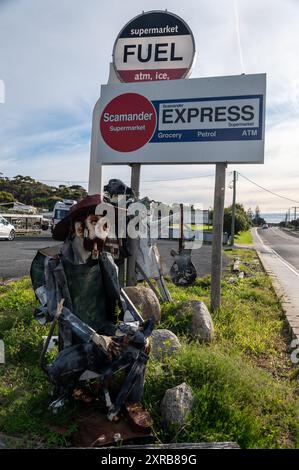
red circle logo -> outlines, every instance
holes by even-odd
[[[141,148],[151,139],[156,127],[156,112],[154,107],[148,99],[141,95],[134,93],[126,93],[116,97],[111,101],[107,105],[102,113],[100,121],[100,129],[102,137],[106,144],[114,150],[121,152],[128,152],[135,151]]]

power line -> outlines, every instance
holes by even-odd
[[[167,182],[188,180],[209,177],[213,177],[215,174],[209,174],[205,175],[189,176],[184,177],[174,178],[157,179],[149,180],[142,180],[141,183],[150,183]],[[292,199],[274,192],[264,187],[253,181],[247,177],[238,172],[237,172],[240,176],[254,185],[267,192],[277,197],[299,204],[299,201]],[[65,180],[61,180],[51,179],[47,180],[43,179],[36,180],[42,182],[62,183],[83,184],[87,184],[89,181]],[[7,177],[11,179],[15,177]]]
[[[199,178],[210,177],[214,176],[214,174],[210,174],[208,175],[202,175],[186,177],[174,178],[163,179],[157,180],[158,179],[152,180],[141,180],[141,182],[145,183],[154,182],[152,183],[157,182],[173,181],[184,180],[195,179]]]
[[[189,176],[185,177],[173,178],[158,179],[148,180],[141,180],[141,183],[148,183],[165,182],[169,181],[169,182],[181,180],[198,179],[198,178],[211,177],[215,175],[213,174],[209,174],[207,175]],[[82,184],[86,184],[89,182],[87,181],[63,180],[49,179],[48,180],[42,179],[41,179],[37,179],[37,181],[42,182],[63,183]],[[9,179],[13,179],[15,177],[8,177]]]
[[[272,191],[256,183],[247,177],[238,172],[239,175],[243,178],[250,182],[254,185],[267,192],[277,197],[288,200],[289,201],[294,202],[299,204],[299,201],[294,200],[279,194]]]

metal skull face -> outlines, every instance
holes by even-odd
[[[91,214],[84,219],[79,219],[75,221],[74,226],[74,240],[73,247],[78,248],[76,247],[80,246],[80,252],[82,249],[90,254],[91,253],[93,259],[97,259],[99,255],[103,248],[106,239],[108,235],[109,229],[107,222],[104,218],[98,215]],[[81,257],[82,259],[82,253],[80,253]],[[81,240],[81,243],[78,241]],[[83,257],[86,259],[86,256]]]
[[[97,238],[101,240],[105,241],[108,235],[109,229],[108,225],[107,220],[102,217],[98,215],[89,215],[85,220],[85,229],[84,233],[85,235],[87,229],[88,235],[89,240],[93,240]]]

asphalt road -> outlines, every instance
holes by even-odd
[[[42,236],[28,237],[17,237],[14,241],[10,242],[5,240],[0,240],[0,280],[15,279],[29,274],[31,263],[38,249],[44,248],[50,246],[57,245],[59,242],[51,240],[50,234],[43,234]],[[192,261],[195,266],[199,276],[210,274],[211,270],[211,245],[203,245],[200,249],[194,250],[192,254]],[[173,263],[173,259],[170,254],[171,249],[178,250],[178,242],[163,240],[158,243],[163,267],[163,271],[166,275]],[[226,267],[228,260],[224,254],[223,259],[223,267]]]
[[[268,229],[258,229],[258,234],[261,238],[265,245],[268,245],[277,253],[289,263],[299,270],[299,236],[292,235],[287,233],[281,229],[277,227],[272,227]]]
[[[0,240],[0,280],[19,278],[29,274],[31,263],[38,249],[47,247],[48,246],[57,245],[59,242],[52,240],[49,235],[47,236],[22,237],[18,237],[13,241]]]

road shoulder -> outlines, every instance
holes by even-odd
[[[269,276],[271,278],[272,284],[277,296],[280,300],[284,312],[293,338],[299,340],[299,272],[291,265],[282,258],[273,250],[269,246],[265,245],[255,229],[253,233],[254,246],[261,263],[265,271]]]

